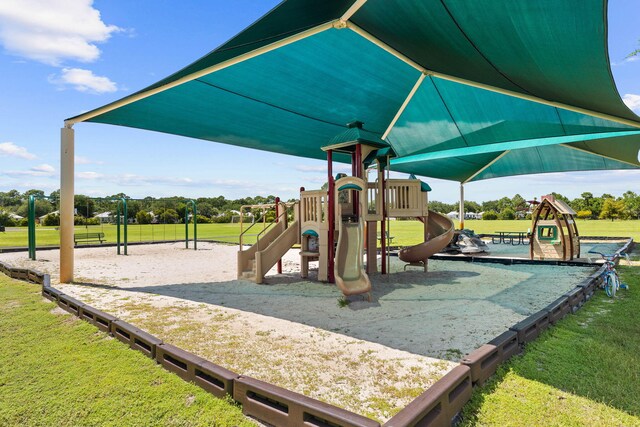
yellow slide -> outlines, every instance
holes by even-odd
[[[399,258],[403,261],[409,263],[414,263],[423,262],[426,264],[427,259],[447,246],[453,237],[455,227],[453,221],[446,216],[433,211],[429,210],[427,228],[428,236],[433,236],[426,241],[417,245],[404,248],[399,252]]]
[[[335,256],[334,273],[336,283],[345,296],[367,293],[371,291],[371,283],[368,276],[365,271],[363,263],[364,237],[363,223],[361,220],[356,223],[343,222],[340,229],[337,247]]]

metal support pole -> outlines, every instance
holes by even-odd
[[[185,209],[185,246],[187,250],[189,247],[189,233],[188,229],[189,221],[188,217],[189,207],[191,204],[192,209],[194,228],[194,250],[197,250],[197,204],[195,200],[190,199],[186,202]],[[240,215],[240,220],[241,228],[242,230],[242,211]]]
[[[73,281],[74,269],[74,242],[73,238],[74,230],[74,131],[71,126],[65,126],[61,131],[61,162],[60,177],[61,181],[60,190],[60,283],[69,283]]]
[[[117,229],[116,227],[117,248],[117,254],[120,255],[121,253],[121,212],[120,201],[117,202],[116,215],[116,223]]]
[[[124,228],[123,232],[124,238],[123,246],[124,250],[124,255],[127,255],[127,243],[128,239],[127,232],[128,219],[127,200],[126,198],[120,198],[117,202],[117,217],[116,221],[117,229],[117,254],[120,255],[122,250],[120,249],[121,243],[121,234],[120,230],[121,222],[121,216],[124,220]],[[122,202],[122,208],[120,207]]]
[[[36,260],[36,250],[35,227],[35,199],[34,195],[29,195],[28,202],[28,253],[31,260]]]
[[[332,150],[327,150],[328,174],[328,249],[327,269],[328,271],[328,283],[335,283],[334,268],[334,240],[335,218],[335,186],[332,168]]]
[[[460,192],[459,213],[459,228],[460,230],[464,229],[464,220],[465,216],[464,207],[464,185],[462,182],[460,185]]]
[[[387,270],[386,255],[387,250],[386,245],[387,245],[386,234],[386,214],[387,210],[386,205],[386,184],[385,180],[384,169],[378,160],[378,177],[380,184],[381,188],[380,195],[381,199],[382,217],[380,230],[381,252],[381,274],[387,274]]]
[[[275,198],[276,210],[276,217],[275,221],[277,224],[280,220],[280,216],[282,213],[281,211],[280,198],[278,197]],[[278,274],[282,274],[282,258],[280,258],[277,262],[277,272]],[[286,217],[285,220],[285,228],[286,226]]]

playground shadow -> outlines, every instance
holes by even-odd
[[[225,307],[290,321],[425,356],[455,360],[486,342],[555,299],[567,290],[556,289],[557,293],[543,290],[543,300],[538,293],[524,299],[522,293],[532,290],[531,274],[505,278],[505,271],[499,269],[496,280],[486,280],[486,266],[457,264],[460,268],[429,271],[402,271],[389,275],[372,274],[372,302],[360,296],[345,299],[335,285],[302,279],[296,273],[268,276],[267,283],[260,285],[239,279],[219,282],[178,283],[149,286],[113,286],[85,283],[84,286],[160,295],[195,302]]]

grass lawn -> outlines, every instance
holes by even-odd
[[[633,237],[636,241],[640,240],[640,220],[626,221],[588,220],[578,220],[578,230],[582,236],[616,236]],[[185,232],[184,224],[156,225],[141,225],[133,224],[128,226],[128,242],[171,240],[184,240]],[[412,220],[410,221],[391,221],[389,234],[394,237],[392,245],[406,246],[420,243],[422,238],[422,223]],[[523,220],[498,220],[494,221],[472,220],[466,220],[464,226],[480,234],[490,234],[499,231],[525,231],[531,227],[531,222]],[[237,244],[241,225],[236,224],[198,224],[198,239],[210,239]],[[27,246],[27,227],[8,228],[5,233],[0,233],[0,247]],[[44,246],[59,245],[59,232],[53,227],[38,227],[36,231],[37,246]],[[107,242],[115,244],[117,231],[115,225],[107,225],[97,226],[76,226],[75,233],[96,232],[104,232]],[[258,224],[250,230],[243,243],[255,243],[255,234],[262,230],[262,224]],[[189,225],[189,236],[193,239],[193,225]],[[457,228],[458,223],[454,221]]]
[[[496,376],[475,392],[471,401],[464,409],[465,426],[640,426],[640,329],[638,325],[640,309],[640,269],[636,267],[622,267],[623,282],[630,285],[630,290],[621,290],[614,300],[607,297],[602,290],[575,315],[569,315],[556,326],[549,329],[534,342],[528,345],[525,353],[512,359],[500,368]]]
[[[71,315],[51,313],[56,305],[42,299],[39,286],[9,279],[0,273],[0,396],[0,426],[254,426],[233,403],[215,398],[195,385],[187,383],[163,369],[153,361]]]

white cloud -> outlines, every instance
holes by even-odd
[[[122,31],[118,26],[105,24],[102,20],[99,11],[93,8],[93,0],[1,0],[0,5],[0,42],[8,52],[23,57],[56,66],[65,60],[74,60],[84,62],[91,62],[99,59],[100,51],[95,44],[107,41],[114,32]]]
[[[54,167],[48,164],[40,164],[42,165],[35,166],[27,170],[7,171],[3,172],[5,175],[13,177],[23,177],[27,176],[38,177],[53,177],[56,175],[56,171]]]
[[[105,162],[99,161],[95,161],[86,157],[82,156],[76,156],[78,155],[74,156],[74,163],[77,165],[97,164],[102,164]]]
[[[76,178],[81,179],[94,180],[99,179],[104,177],[104,175],[96,172],[88,171],[86,172],[80,172],[76,173]]]
[[[45,174],[54,174],[56,169],[52,166],[48,164],[42,164],[31,168],[31,170],[37,172],[41,172]]]
[[[77,91],[97,94],[114,92],[118,90],[117,85],[107,77],[99,76],[94,75],[92,71],[78,68],[63,68],[60,76],[50,76],[49,81],[62,87],[70,86]]]
[[[623,99],[624,103],[632,110],[640,114],[640,95],[634,94],[624,94]]]
[[[8,156],[21,158],[29,160],[33,160],[37,157],[33,154],[28,152],[26,148],[17,145],[11,142],[2,142],[0,145],[0,156]]]

